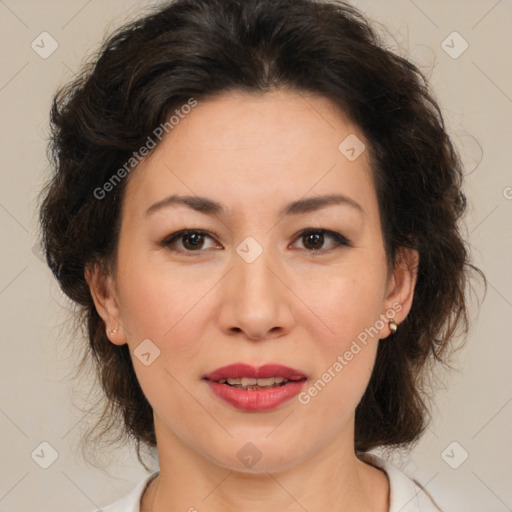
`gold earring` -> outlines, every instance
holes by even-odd
[[[116,329],[112,330],[109,331],[107,328],[107,334],[109,335],[113,335],[118,331],[119,327],[119,325]]]
[[[393,319],[389,321],[389,327],[391,332],[394,333],[397,331],[398,326],[394,320]]]

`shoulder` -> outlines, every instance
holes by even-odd
[[[95,512],[140,512],[140,500],[146,488],[154,477],[155,477],[160,473],[157,471],[150,474],[140,481],[127,495],[113,503],[98,510]]]
[[[359,459],[385,471],[388,477],[390,485],[390,505],[389,512],[441,512],[441,511],[427,492],[415,481],[410,478],[400,470],[384,459],[375,454],[366,452],[367,453],[357,453]]]

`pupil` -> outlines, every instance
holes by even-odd
[[[304,245],[308,248],[311,248],[315,250],[316,250],[320,249],[323,244],[323,234],[319,233],[313,233],[311,234],[307,234],[306,237],[307,243]]]
[[[202,245],[203,239],[203,235],[199,233],[195,233],[187,235],[184,238],[184,246],[187,248],[196,249]],[[188,242],[191,241],[191,243]]]

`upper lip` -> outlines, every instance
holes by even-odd
[[[221,367],[214,370],[202,377],[211,381],[218,381],[222,379],[246,377],[260,379],[274,377],[282,377],[289,380],[301,380],[307,378],[305,374],[299,370],[278,364],[267,364],[257,367],[242,363],[238,363]]]

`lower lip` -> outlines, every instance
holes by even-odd
[[[226,402],[243,411],[265,411],[272,410],[299,394],[304,385],[307,380],[297,381],[291,381],[285,385],[267,389],[253,390],[245,390],[232,387],[226,384],[206,380],[210,387],[217,396]]]

